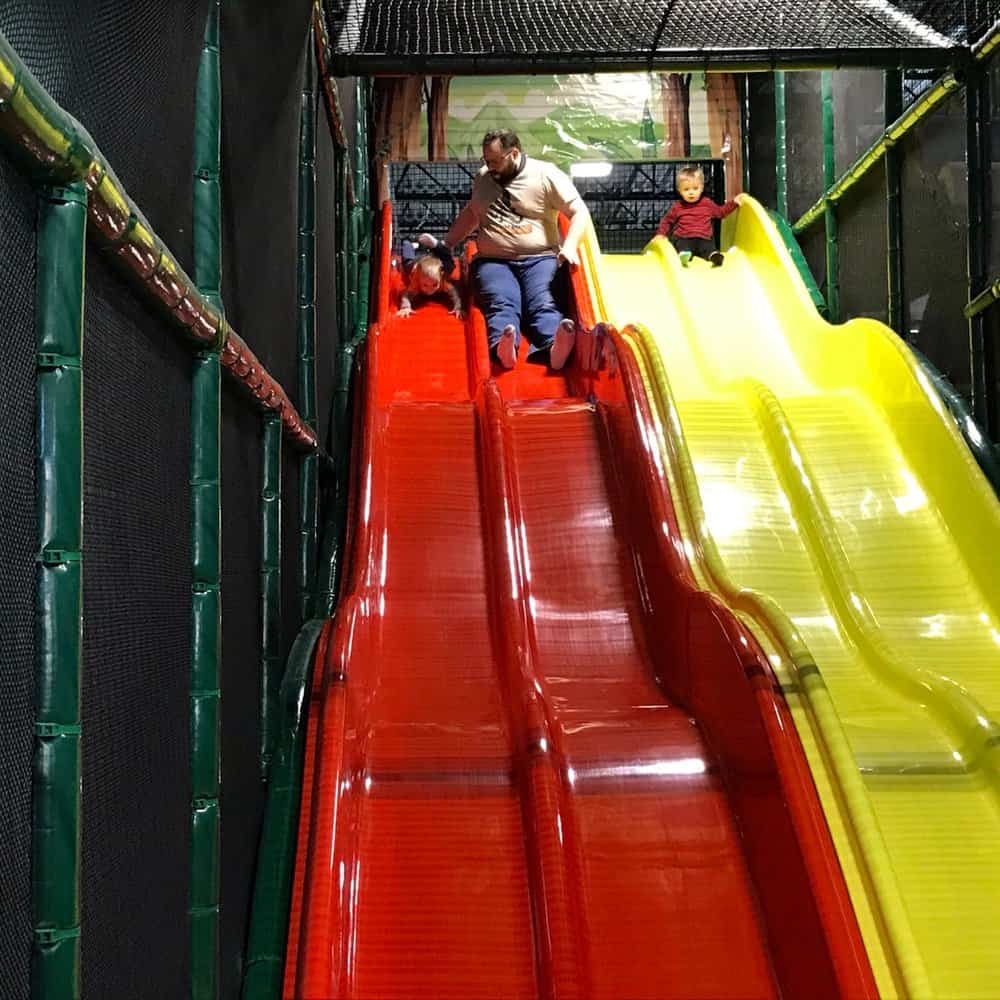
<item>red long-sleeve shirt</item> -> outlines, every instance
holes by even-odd
[[[738,207],[735,201],[729,201],[720,206],[707,196],[703,195],[697,202],[687,203],[681,199],[675,202],[666,215],[660,220],[656,235],[680,238],[698,238],[709,239],[713,237],[712,219],[726,217]]]

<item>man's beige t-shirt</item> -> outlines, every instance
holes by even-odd
[[[580,196],[569,177],[553,164],[522,155],[521,169],[507,184],[498,184],[483,167],[473,183],[471,202],[478,221],[478,253],[485,258],[514,259],[531,256],[556,254],[559,248],[558,213]]]

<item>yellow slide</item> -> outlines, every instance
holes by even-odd
[[[621,329],[637,355],[661,424],[661,444],[689,554],[701,584],[719,593],[752,628],[771,658],[787,694],[822,797],[883,997],[1000,998],[1000,692],[1000,505],[910,351],[886,326],[863,319],[832,327],[818,315],[774,224],[749,197],[724,226],[725,266],[715,269],[698,259],[685,269],[667,241],[655,238],[642,256],[603,256],[592,239],[584,246],[584,261],[599,316]]]

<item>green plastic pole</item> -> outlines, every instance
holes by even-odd
[[[752,152],[751,137],[752,120],[751,107],[751,80],[749,74],[743,74],[741,114],[742,172],[743,191],[749,192],[751,188],[751,156]]]
[[[840,316],[839,287],[839,242],[836,209],[828,200],[824,205],[827,311],[830,322],[839,322]],[[836,178],[833,94],[833,80],[831,71],[823,71],[821,75],[821,91],[824,158],[824,189],[829,190]]]
[[[902,230],[903,226],[901,173],[902,169],[902,155],[898,147],[894,145],[886,149],[885,155],[887,228],[887,293],[889,326],[900,336],[906,338],[905,302],[903,288],[903,257]],[[884,71],[884,116],[886,128],[902,114],[902,74],[898,71]]]
[[[370,200],[370,178],[368,152],[368,103],[369,81],[359,77],[356,82],[356,105],[357,135],[355,169],[355,189],[357,193],[355,241],[353,258],[356,262],[355,279],[355,337],[362,340],[367,333],[372,229],[372,216]]]
[[[32,874],[33,934],[31,985],[33,1000],[76,1000],[80,995],[81,674],[82,670],[82,545],[83,489],[82,338],[87,197],[82,182],[46,189],[40,194],[38,215],[36,331],[37,353],[36,407],[37,423],[37,535],[38,541],[36,607],[37,649],[35,747],[33,762]]]
[[[261,502],[261,663],[259,749],[261,778],[267,779],[274,750],[278,691],[280,686],[283,661],[281,649],[282,616],[281,593],[281,524],[282,492],[281,488],[282,432],[280,417],[267,415],[263,424]]]
[[[786,112],[786,80],[784,71],[778,71],[774,73],[775,97],[775,150],[777,201],[777,212],[788,219],[787,147]]]
[[[189,902],[192,1000],[214,1000],[218,995],[219,939],[220,795],[221,529],[220,462],[220,359],[216,350],[205,350],[196,355],[193,371],[191,417],[192,591],[191,704],[191,842]],[[214,0],[209,9],[197,85],[194,155],[195,165],[193,215],[194,249],[194,279],[203,296],[221,312],[221,212],[220,179],[221,93],[219,39],[220,0]]]
[[[298,268],[297,289],[298,369],[298,404],[304,422],[315,431],[317,423],[317,404],[315,362],[316,340],[316,312],[315,297],[316,263],[315,203],[316,191],[315,153],[316,97],[316,66],[311,34],[306,45],[306,66],[300,108],[298,200]],[[309,616],[316,563],[318,532],[318,456],[314,453],[304,456],[300,463],[298,580],[299,596],[299,619],[304,622]]]
[[[242,990],[242,1000],[280,1000],[281,992],[302,784],[302,769],[314,651],[324,622],[312,619],[303,625],[290,652],[280,691],[281,730],[270,778],[257,865],[247,949],[247,961]]]

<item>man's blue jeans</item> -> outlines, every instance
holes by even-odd
[[[488,343],[492,354],[507,324],[515,327],[515,347],[519,346],[523,315],[525,335],[532,346],[529,357],[550,348],[563,315],[556,303],[552,288],[558,267],[558,260],[553,254],[513,260],[477,259],[474,263],[475,284],[481,307],[486,319]]]

